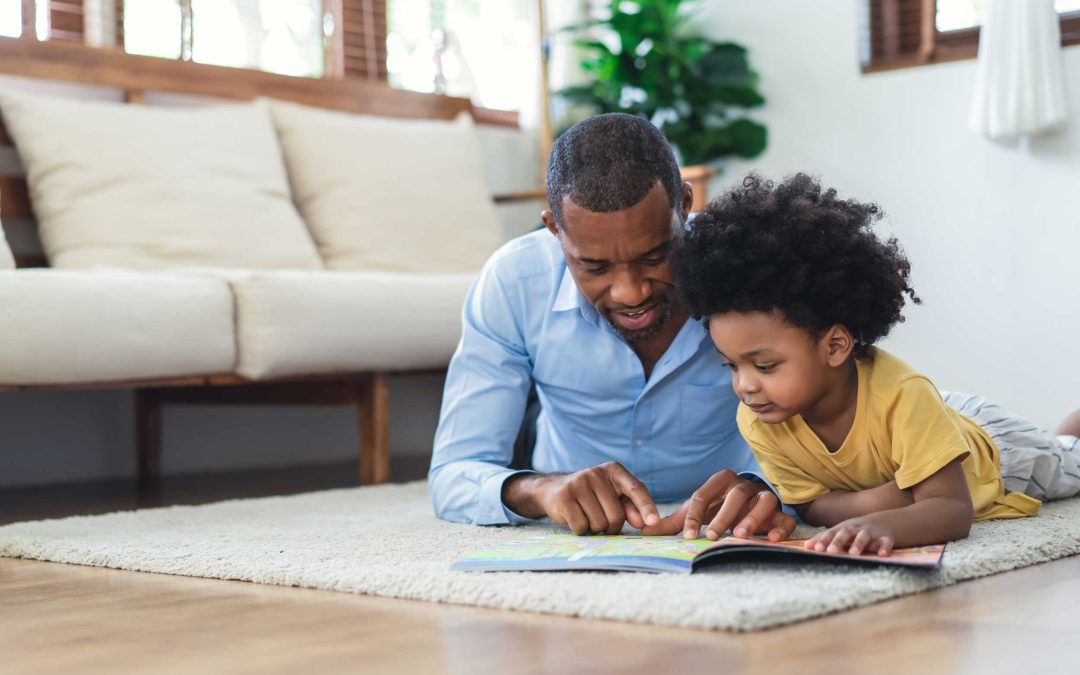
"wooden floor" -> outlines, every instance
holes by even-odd
[[[670,629],[430,604],[319,591],[139,573],[0,558],[0,673],[216,673],[220,672],[389,673],[621,673],[629,675],[762,672],[775,673],[1080,673],[1080,556],[769,631],[741,634]],[[250,497],[271,488],[256,489],[251,477],[219,477],[170,488],[174,497],[186,503],[228,497],[229,485]],[[288,470],[293,480],[262,475],[277,493],[319,488],[345,479],[325,466],[311,471]],[[120,509],[129,498],[98,487],[81,491],[85,498]],[[0,514],[9,521],[13,504],[10,492],[0,491]],[[48,511],[96,510],[88,503],[57,506]],[[40,501],[56,489],[35,489]],[[25,502],[20,515],[34,518]]]

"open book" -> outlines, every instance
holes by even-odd
[[[686,540],[678,536],[598,536],[544,535],[535,536],[477,551],[454,563],[450,569],[465,571],[531,571],[592,570],[690,573],[704,566],[735,560],[806,559],[832,560],[848,563],[934,568],[940,565],[945,546],[941,545],[894,550],[889,556],[867,553],[857,556],[812,551],[804,548],[803,538],[774,543],[759,537],[748,539],[725,537],[714,542],[707,539]]]

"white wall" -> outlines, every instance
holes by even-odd
[[[1012,146],[996,144],[967,131],[966,123],[976,62],[969,61],[861,75],[857,55],[858,3],[854,0],[727,0],[705,4],[698,25],[712,37],[736,40],[749,48],[752,65],[760,74],[767,105],[757,116],[769,127],[770,139],[766,153],[755,161],[731,163],[713,186],[713,194],[741,178],[749,168],[773,178],[800,170],[814,172],[843,195],[878,202],[887,213],[887,225],[900,239],[913,263],[913,284],[925,304],[908,308],[906,320],[883,345],[929,375],[940,387],[979,392],[1044,426],[1053,428],[1069,410],[1080,408],[1080,205],[1075,197],[1080,190],[1080,48],[1065,48],[1064,55],[1071,121],[1064,131]]]

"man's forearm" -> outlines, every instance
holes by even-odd
[[[913,504],[914,500],[909,491],[898,489],[895,480],[877,487],[854,492],[839,490],[832,491],[804,506],[795,507],[803,519],[810,525],[830,527],[849,519],[868,515],[882,511],[902,508]]]

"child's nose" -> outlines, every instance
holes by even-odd
[[[740,378],[740,386],[742,390],[747,393],[756,393],[761,389],[759,380],[752,376],[745,376]]]

